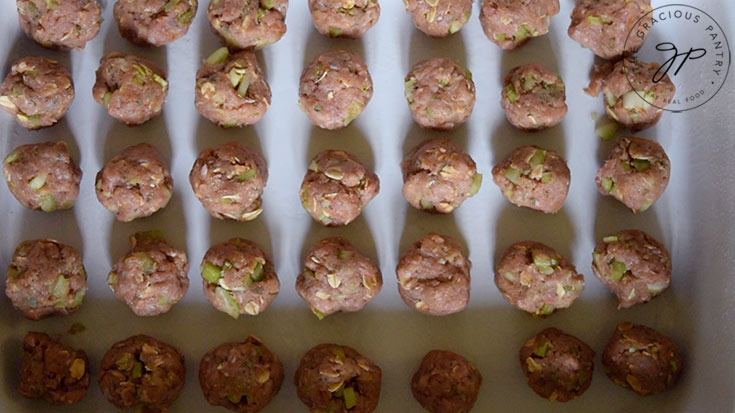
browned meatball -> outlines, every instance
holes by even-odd
[[[73,83],[69,71],[55,60],[43,57],[33,56],[19,58],[13,62],[10,72],[0,86],[0,105],[5,111],[14,116],[19,124],[31,130],[47,127],[53,125],[65,115],[75,96]]]
[[[65,50],[74,48],[79,49],[84,48],[86,43],[98,34],[102,20],[102,9],[97,1],[93,0],[16,0],[20,27],[28,36],[41,45],[48,48]]]
[[[81,305],[87,289],[87,277],[80,254],[73,248],[50,239],[24,241],[17,246],[7,271],[5,291],[13,306],[29,319],[37,320],[54,315],[66,315],[76,312]]]
[[[146,46],[161,46],[170,43],[186,34],[197,10],[197,0],[117,0],[113,9],[116,22],[121,36],[136,44]]]
[[[419,368],[413,376],[411,383],[411,390],[414,397],[422,407],[432,413],[468,413],[472,408],[477,398],[482,380],[482,376],[467,359],[450,351],[438,350],[433,350],[425,355]]]
[[[285,18],[289,0],[210,0],[208,11],[208,17],[212,28],[216,35],[229,47],[235,49],[260,48],[278,41],[286,32]]]
[[[202,260],[201,267],[202,282],[205,296],[216,309],[226,313],[236,320],[242,313],[254,316],[266,310],[279,292],[280,286],[278,277],[268,256],[258,245],[253,242],[239,238],[234,238],[222,243],[213,245],[206,253]]]
[[[565,86],[561,77],[538,64],[526,64],[513,69],[505,76],[503,92],[501,96],[501,105],[509,122],[518,129],[529,131],[536,131],[554,126],[561,122],[567,111],[567,106],[565,102]]]
[[[98,381],[102,394],[110,403],[123,410],[134,408],[147,412],[167,412],[169,406],[178,396],[184,386],[185,378],[184,356],[174,347],[146,335],[136,335],[114,344],[104,355],[101,362]]]
[[[35,144],[21,145],[4,158],[3,165],[4,175],[10,191],[14,196],[24,207],[36,210],[40,209],[45,212],[68,209],[73,206],[78,194],[82,172],[70,154],[64,141]]]
[[[302,357],[295,375],[298,398],[313,412],[327,411],[334,413],[369,413],[375,410],[379,401],[381,386],[382,373],[380,368],[355,350],[347,346],[324,343],[312,348]]]
[[[255,413],[265,408],[280,389],[284,376],[284,370],[281,361],[258,339],[251,335],[242,343],[224,343],[207,352],[201,359],[198,376],[200,385],[206,399],[212,406],[221,406],[229,410],[244,413]]]
[[[309,0],[309,6],[315,27],[319,33],[325,36],[347,38],[359,38],[367,31],[374,26],[378,19],[380,14],[380,8],[378,0]]]
[[[141,57],[114,52],[107,55],[101,59],[99,68],[96,73],[96,81],[93,88],[93,96],[96,101],[105,107],[109,114],[114,118],[129,125],[139,125],[159,115],[162,109],[168,90],[168,85],[165,72],[150,60]]]
[[[560,11],[559,0],[537,0],[532,2],[512,0],[483,0],[481,9],[480,20],[485,36],[504,50],[512,50],[524,44],[531,38],[547,34],[549,30],[550,19]]]
[[[648,302],[667,288],[670,284],[671,272],[671,263],[669,255],[665,247],[650,235],[638,230],[624,230],[615,235],[607,236],[597,244],[593,253],[593,271],[603,284],[615,294],[619,303],[619,308],[628,308],[636,304]]]
[[[193,166],[189,176],[189,180],[195,195],[200,201],[204,207],[213,217],[221,219],[228,218],[240,221],[251,221],[258,217],[263,210],[261,197],[268,178],[268,173],[265,162],[260,154],[236,142],[231,142],[212,149],[205,149],[199,155]]]
[[[589,388],[593,376],[595,352],[586,344],[580,340],[555,328],[547,328],[525,342],[519,352],[521,367],[526,376],[529,387],[540,396],[551,401],[567,402],[580,396]]]
[[[446,37],[459,31],[469,19],[472,11],[472,0],[404,0],[404,4],[407,12],[411,14],[414,25],[420,30],[431,37],[438,38]]]
[[[373,83],[366,66],[361,57],[351,52],[340,50],[322,53],[306,66],[300,78],[299,95],[299,105],[315,125],[321,128],[333,130],[346,127],[361,113],[372,97],[373,91]]]
[[[629,322],[624,322],[617,326],[602,355],[602,362],[606,373],[610,379],[621,387],[630,388],[639,395],[644,396],[662,392],[674,386],[680,374],[683,363],[679,348],[671,339],[648,327],[641,325],[635,325]]]

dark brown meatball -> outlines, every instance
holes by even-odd
[[[407,12],[411,14],[414,25],[420,30],[429,36],[436,38],[442,38],[459,31],[469,19],[472,11],[472,0],[404,0],[404,4]]]
[[[326,36],[333,37],[350,38],[354,39],[359,38],[367,31],[374,26],[378,19],[380,14],[380,8],[378,0],[309,0],[309,6],[315,27],[319,33]]]
[[[102,9],[99,3],[94,0],[17,0],[18,16],[21,28],[28,36],[41,45],[48,48],[65,50],[74,48],[79,49],[84,48],[86,43],[98,34],[102,20]]]
[[[512,0],[483,0],[481,9],[480,22],[486,36],[504,50],[512,50],[524,44],[531,38],[548,34],[551,17],[558,13],[560,8],[558,0],[537,0],[532,2]]]
[[[433,350],[425,355],[419,368],[413,376],[411,383],[411,390],[414,397],[422,407],[432,413],[468,413],[472,408],[477,398],[482,380],[482,376],[467,359],[450,351],[438,350]]]
[[[208,11],[208,17],[212,28],[216,35],[230,48],[237,49],[259,48],[277,42],[286,32],[285,18],[289,0],[210,0]]]
[[[518,129],[529,131],[536,131],[554,126],[561,122],[567,111],[567,106],[565,102],[565,86],[560,76],[537,64],[526,64],[513,69],[505,76],[503,92],[501,96],[501,105],[509,122]]]
[[[197,10],[197,0],[117,0],[113,10],[115,19],[121,36],[136,44],[146,46],[161,46],[170,43],[186,34]]]

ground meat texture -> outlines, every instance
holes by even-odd
[[[644,43],[648,30],[644,31],[644,35],[640,37],[634,34],[628,37],[636,22],[652,10],[649,0],[578,0],[571,14],[571,23],[568,29],[568,34],[571,38],[603,59],[612,60],[635,53]],[[650,16],[645,17],[650,21]]]
[[[421,143],[412,150],[402,163],[403,179],[403,196],[414,208],[437,213],[450,213],[464,202],[468,197],[472,197],[479,191],[482,181],[482,174],[477,173],[476,164],[469,155],[457,145],[444,138],[434,138]]]
[[[512,50],[524,44],[531,38],[548,34],[551,17],[560,11],[559,0],[540,0],[536,1],[522,0],[483,0],[480,17],[480,22],[486,37],[504,50]]]
[[[29,37],[44,47],[63,50],[84,48],[86,43],[98,34],[102,20],[102,9],[97,1],[93,0],[17,0],[18,16],[21,28]]]
[[[338,237],[322,239],[308,251],[304,264],[304,270],[296,279],[296,289],[299,294],[308,304],[312,311],[319,319],[339,311],[350,312],[359,311],[381,291],[383,282],[379,267],[371,260],[362,254],[346,239]]]
[[[505,76],[504,87],[501,97],[501,105],[509,122],[518,129],[529,131],[536,131],[554,126],[561,122],[567,111],[565,88],[564,83],[560,77],[542,66],[537,64],[526,64],[513,69]]]
[[[382,374],[380,368],[355,350],[347,346],[323,343],[309,350],[302,358],[295,375],[298,397],[307,406],[311,412],[350,413],[368,413],[376,410],[380,395]]]
[[[320,153],[312,160],[302,183],[299,194],[303,207],[316,220],[325,226],[340,226],[347,225],[359,216],[363,208],[379,193],[380,183],[378,177],[374,172],[366,168],[357,158],[343,151],[337,150],[327,150]]]
[[[505,252],[497,264],[495,270],[495,283],[505,299],[518,308],[522,310],[538,316],[546,316],[559,309],[569,308],[584,288],[584,276],[577,273],[575,267],[553,249],[541,243],[532,241],[523,241],[511,245]]]
[[[670,285],[671,271],[671,263],[669,255],[665,247],[650,235],[638,230],[624,230],[615,235],[607,236],[597,244],[593,253],[593,271],[603,284],[615,294],[619,302],[619,308],[629,308],[636,304],[647,302],[664,291]]]
[[[195,91],[195,106],[202,115],[211,121],[222,127],[239,127],[253,124],[257,122],[264,116],[270,105],[271,99],[271,90],[257,61],[255,54],[249,51],[243,51],[230,56],[226,47],[217,50],[206,59],[204,65],[198,70]]]
[[[206,149],[200,153],[190,173],[189,178],[194,193],[204,207],[213,217],[221,219],[229,218],[239,221],[251,221],[258,217],[262,211],[262,193],[268,178],[268,173],[265,162],[260,154],[235,142],[231,142],[212,149]]]
[[[373,83],[366,66],[361,57],[351,52],[340,50],[322,53],[306,66],[300,79],[299,96],[299,105],[315,125],[321,128],[333,130],[346,127],[359,115],[370,100],[373,93]]]
[[[239,238],[233,238],[223,243],[217,244],[211,247],[204,256],[201,265],[202,282],[205,296],[216,309],[226,313],[236,320],[242,313],[254,316],[259,314],[266,310],[279,292],[280,286],[279,280],[269,257],[258,245],[253,242]]]
[[[43,57],[29,56],[18,59],[12,64],[10,73],[6,77],[0,86],[0,105],[7,112],[15,117],[17,122],[28,129],[33,130],[53,125],[65,115],[74,98],[74,87],[69,71],[55,60]]]
[[[48,212],[72,208],[77,197],[82,173],[70,153],[64,141],[22,145],[18,147],[4,158],[3,165],[4,175],[10,191],[19,202],[26,208]]]
[[[414,25],[420,30],[429,36],[436,38],[444,38],[459,31],[469,19],[472,11],[472,0],[404,0],[404,5],[407,12],[411,14]]]
[[[184,385],[185,379],[185,370],[184,357],[175,347],[145,335],[136,335],[114,344],[103,356],[100,366],[98,381],[103,396],[112,404],[121,409],[138,408],[145,412],[167,412],[169,406],[178,396]]]
[[[464,70],[449,58],[440,57],[430,59],[417,63],[406,76],[404,84],[405,88],[405,95],[414,119],[421,127],[443,130],[450,130],[464,123],[469,117],[472,112],[475,101],[475,87],[469,70]]]
[[[165,72],[152,62],[147,59],[141,57],[119,53],[111,53],[101,59],[100,65],[96,73],[96,81],[93,88],[93,96],[96,101],[104,106],[112,117],[131,126],[144,123],[160,114],[163,105],[168,91],[168,85]]]
[[[286,32],[285,18],[289,0],[211,0],[208,9],[208,17],[212,28],[216,35],[229,47],[235,49],[260,48],[278,41]]]
[[[423,408],[432,413],[466,413],[471,410],[477,398],[482,380],[481,374],[463,357],[450,351],[438,350],[433,350],[425,355],[419,368],[413,376],[411,383],[411,390],[415,398]]]
[[[524,146],[516,149],[492,169],[493,180],[507,199],[517,206],[526,207],[548,213],[555,213],[560,210],[566,198],[570,182],[570,172],[564,159],[552,150],[546,150],[533,146]]]
[[[54,315],[65,315],[73,313],[80,307],[87,289],[87,277],[80,254],[73,248],[50,239],[23,241],[16,248],[6,274],[5,292],[14,307],[28,319],[37,320]]]
[[[618,325],[602,355],[602,362],[606,373],[610,379],[620,386],[631,389],[639,395],[644,396],[659,393],[672,387],[678,379],[683,363],[679,348],[670,338],[648,327],[625,322]]]
[[[121,36],[136,44],[146,46],[161,46],[170,43],[186,34],[197,10],[197,0],[117,0],[113,10]]]
[[[547,328],[525,342],[519,352],[521,367],[526,376],[529,387],[540,396],[551,401],[567,402],[580,396],[589,388],[593,374],[595,352],[584,342],[555,328]]]
[[[249,336],[246,341],[239,343],[227,343],[219,345],[204,355],[200,363],[199,372],[199,382],[206,399],[212,406],[221,406],[230,410],[243,413],[256,413],[263,409],[279,391],[284,378],[284,370],[281,361],[260,340],[253,336]]]
[[[331,37],[350,38],[354,39],[359,38],[372,27],[378,20],[380,13],[380,8],[378,0],[309,0],[309,6],[315,27],[320,34]]]

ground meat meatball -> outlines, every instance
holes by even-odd
[[[206,118],[222,127],[240,127],[254,124],[264,116],[270,105],[271,99],[271,90],[257,61],[255,54],[249,51],[243,51],[233,55],[229,55],[228,49],[224,47],[217,50],[205,60],[204,65],[198,70],[195,91],[195,105],[198,111]]]
[[[405,79],[405,95],[414,119],[421,127],[445,130],[453,129],[464,123],[469,117],[472,112],[475,101],[475,87],[469,70],[464,70],[449,58],[441,57],[426,60],[415,64]]]
[[[326,36],[333,37],[350,38],[354,39],[359,38],[372,27],[378,20],[380,13],[380,8],[378,0],[309,0],[309,6],[315,27],[319,33]]]
[[[636,304],[647,302],[665,290],[670,285],[671,271],[671,263],[669,255],[665,247],[650,235],[638,230],[624,230],[615,235],[607,236],[597,244],[593,253],[593,271],[603,284],[617,296],[619,303],[619,308],[628,308]]]
[[[679,348],[671,339],[648,327],[625,322],[618,325],[602,355],[602,361],[606,374],[618,385],[630,389],[643,396],[659,393],[672,387],[678,379],[683,363]]]
[[[327,411],[337,413],[370,413],[376,409],[380,396],[382,373],[380,368],[355,350],[347,346],[323,343],[309,350],[302,358],[295,375],[298,398],[313,412]]]
[[[137,316],[154,316],[168,312],[174,304],[182,298],[188,289],[189,283],[187,274],[189,266],[186,252],[171,247],[163,238],[163,234],[159,231],[138,232],[130,237],[131,249],[113,267],[107,278],[107,283],[118,299],[126,303]]]
[[[540,0],[531,2],[514,0],[483,0],[480,17],[480,22],[486,36],[504,50],[512,50],[524,44],[531,38],[547,34],[549,30],[550,19],[560,11],[559,0]]]
[[[112,404],[121,409],[138,408],[145,412],[167,412],[169,406],[178,396],[184,385],[185,379],[185,370],[184,357],[175,347],[145,335],[136,335],[114,344],[104,355],[100,364],[98,382],[103,396]]]
[[[396,269],[399,293],[406,304],[413,309],[425,314],[437,316],[453,314],[462,310],[468,305],[470,293],[470,274],[471,262],[466,257],[461,246],[453,238],[435,233],[430,233],[417,241],[407,250],[402,254]]]
[[[555,213],[560,210],[566,198],[570,182],[570,172],[564,159],[552,150],[545,150],[535,146],[524,146],[516,149],[492,169],[493,180],[507,199],[517,206],[526,207],[548,213]]]
[[[222,243],[214,245],[210,248],[202,259],[201,267],[202,282],[205,296],[216,309],[226,313],[236,319],[242,314],[257,315],[266,310],[278,293],[280,288],[279,280],[268,255],[255,243],[241,238],[234,238]]]
[[[304,270],[296,279],[296,289],[299,294],[308,304],[312,311],[319,319],[339,311],[350,312],[359,311],[381,291],[383,282],[380,268],[371,260],[362,254],[346,239],[339,237],[322,239],[308,251],[304,264]]]
[[[519,351],[521,367],[526,376],[529,387],[540,396],[551,401],[567,402],[580,396],[589,388],[593,374],[595,352],[586,344],[580,340],[555,328],[547,328],[528,340]]]
[[[373,83],[366,66],[361,57],[351,52],[340,50],[322,53],[306,66],[300,78],[299,97],[299,105],[315,125],[321,128],[333,130],[346,127],[359,115],[371,99],[373,92]]]
[[[17,246],[7,271],[5,291],[13,306],[29,319],[37,320],[54,315],[65,315],[73,313],[80,307],[87,289],[87,277],[80,254],[73,248],[50,239],[23,241]]]
[[[482,181],[482,174],[477,173],[476,164],[469,155],[457,145],[444,138],[434,138],[423,142],[416,146],[402,162],[403,180],[403,196],[414,208],[439,213],[450,213],[457,208],[468,198],[473,196],[479,191]]]
[[[472,11],[472,0],[404,0],[404,4],[407,12],[411,14],[414,25],[420,30],[429,36],[436,38],[444,38],[459,31],[469,19]]]
[[[93,0],[17,0],[18,16],[21,28],[28,36],[41,45],[48,48],[65,50],[74,48],[79,49],[84,48],[86,43],[98,34],[102,20],[102,9],[97,1]]]
[[[93,96],[96,101],[104,106],[110,115],[114,118],[129,125],[139,125],[159,115],[167,95],[168,85],[165,72],[150,60],[140,57],[115,52],[102,58],[96,73],[96,81],[93,88]]]
[[[636,22],[652,10],[649,0],[578,0],[571,14],[571,23],[568,29],[568,34],[571,38],[590,50],[603,59],[614,60],[624,55],[634,54],[644,43],[648,30],[644,31],[643,37],[633,35],[628,37]]]
[[[258,217],[262,211],[262,194],[268,178],[268,173],[265,161],[259,153],[236,142],[231,142],[212,149],[206,149],[200,153],[190,173],[189,178],[194,193],[204,207],[213,217],[221,219],[228,218],[240,221],[251,221]]]
[[[321,152],[312,160],[302,183],[299,194],[304,209],[316,220],[326,226],[343,226],[348,224],[358,217],[364,207],[378,194],[380,187],[380,182],[376,174],[364,166],[356,157],[343,151],[337,150],[327,150]]]
[[[482,379],[481,375],[470,362],[463,357],[450,351],[438,350],[433,350],[425,355],[419,368],[413,376],[411,383],[411,390],[414,397],[422,407],[432,413],[465,413],[471,410],[477,398]]]
[[[284,370],[281,361],[258,339],[251,335],[242,343],[227,343],[219,345],[205,354],[201,360],[199,370],[199,382],[206,399],[212,406],[221,406],[233,411],[245,413],[255,413],[263,409],[279,391],[284,378]]]
[[[567,111],[567,106],[565,102],[565,86],[561,77],[538,64],[526,64],[513,69],[505,76],[503,92],[501,96],[501,105],[509,122],[518,129],[529,131],[536,131],[554,126],[561,122]]]
[[[26,208],[48,212],[72,208],[77,197],[82,172],[70,154],[65,141],[21,145],[4,158],[3,165],[4,175],[10,191],[19,202]]]
[[[161,46],[170,43],[186,34],[197,10],[197,0],[117,0],[113,10],[121,36],[136,44],[146,46]]]
[[[286,32],[285,18],[289,0],[210,0],[208,11],[208,17],[212,28],[216,35],[229,47],[235,49],[260,48],[278,41]]]
[[[568,308],[580,294],[585,285],[583,275],[577,273],[575,267],[553,249],[541,243],[532,241],[523,241],[511,245],[505,252],[497,264],[495,270],[495,283],[505,299],[518,308],[522,310],[538,316],[546,316],[559,309]]]
[[[53,125],[65,115],[74,98],[74,87],[69,71],[55,60],[43,57],[33,56],[19,58],[13,62],[10,73],[6,77],[0,86],[0,105],[7,112],[15,117],[17,122],[28,129],[33,130]]]

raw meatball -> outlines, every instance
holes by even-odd
[[[240,238],[234,238],[225,242],[212,246],[203,257],[201,268],[202,282],[205,296],[216,309],[226,313],[236,319],[242,314],[257,315],[265,311],[279,292],[280,284],[272,263],[266,253],[256,243]]]
[[[628,36],[637,21],[651,11],[650,0],[578,0],[571,14],[571,23],[568,29],[568,34],[571,38],[590,50],[603,59],[614,60],[624,55],[629,55],[634,53],[643,45],[648,31],[646,29],[642,37],[635,35]],[[649,23],[651,18],[647,16]]]
[[[404,4],[407,12],[411,14],[414,25],[420,30],[431,37],[438,38],[444,38],[459,31],[469,19],[472,11],[472,0],[404,0]]]
[[[405,95],[414,119],[421,127],[443,130],[450,130],[464,123],[469,117],[472,112],[475,101],[475,88],[470,71],[465,70],[448,58],[440,57],[426,60],[415,64],[405,78]]]
[[[28,36],[41,45],[48,48],[66,50],[74,48],[83,49],[87,41],[91,40],[98,34],[102,20],[102,9],[96,0],[17,0],[18,16],[21,28]]]
[[[25,241],[17,246],[7,271],[5,291],[13,306],[29,319],[37,320],[54,315],[66,315],[76,312],[81,305],[87,289],[87,276],[80,254],[73,248],[50,239]]]
[[[670,175],[670,162],[668,157],[661,146],[655,141],[633,136],[625,136],[619,138],[604,165],[598,170],[595,181],[601,194],[613,196],[628,207],[634,213],[642,212],[648,209],[660,196],[664,191],[668,183]]]
[[[339,311],[350,312],[359,311],[381,291],[383,282],[379,267],[371,260],[362,254],[346,239],[339,237],[322,239],[308,251],[304,264],[304,270],[296,279],[296,289],[299,294],[308,304],[312,311],[319,319]]]
[[[309,350],[302,358],[295,375],[295,382],[299,399],[313,412],[327,411],[334,413],[370,413],[376,409],[380,396],[382,373],[380,368],[355,350],[347,346],[323,343]]]
[[[509,122],[518,129],[529,131],[536,131],[554,126],[561,122],[567,111],[564,81],[557,75],[540,65],[536,64],[526,64],[513,69],[505,76],[503,92],[501,96],[501,105]]]
[[[548,213],[555,213],[560,210],[566,198],[570,183],[570,172],[564,159],[552,150],[545,150],[535,146],[524,146],[516,149],[492,169],[493,180],[507,199],[517,206],[526,207]]]
[[[4,174],[10,191],[14,196],[24,207],[36,210],[40,209],[45,212],[68,209],[73,206],[78,194],[82,172],[70,154],[65,141],[21,145],[4,158],[3,164]]]
[[[254,124],[264,116],[270,105],[271,99],[271,90],[257,61],[255,54],[249,51],[243,51],[230,56],[226,47],[217,50],[205,60],[204,64],[198,71],[196,76],[195,103],[196,108],[204,117],[222,127],[240,127]]]
[[[197,10],[197,0],[117,0],[113,10],[121,36],[136,44],[144,46],[161,46],[170,43],[186,34]]]
[[[260,154],[236,142],[231,142],[212,149],[206,149],[200,153],[189,175],[189,180],[195,195],[213,217],[221,219],[228,218],[240,221],[251,221],[258,217],[262,211],[262,193],[268,178],[268,173],[265,162]]]
[[[567,402],[580,396],[589,388],[593,374],[595,352],[584,342],[555,328],[547,328],[528,340],[519,351],[521,367],[526,376],[529,387],[540,396],[551,401]]]
[[[286,32],[285,18],[289,0],[211,0],[208,9],[208,17],[212,28],[216,35],[229,47],[235,49],[260,48],[278,41]]]
[[[461,246],[453,238],[435,233],[430,233],[417,241],[406,251],[402,254],[396,269],[399,292],[403,300],[409,307],[425,314],[437,316],[453,314],[462,310],[468,305],[470,293],[470,272],[471,262],[465,256]]]
[[[422,407],[432,413],[455,413],[470,412],[477,398],[482,379],[481,374],[463,357],[450,351],[438,350],[433,350],[425,355],[419,368],[413,376],[411,383],[411,390],[414,397]]]
[[[151,145],[143,143],[127,148],[107,162],[97,175],[96,180],[96,195],[101,204],[116,216],[119,221],[128,222],[138,218],[149,216],[167,205],[172,195],[173,181],[170,175],[168,167],[161,157],[160,153]]]
[[[618,325],[602,355],[602,361],[606,374],[618,385],[630,389],[643,396],[659,393],[672,387],[678,379],[683,363],[679,348],[671,339],[648,327],[625,322]]]
[[[513,0],[483,0],[480,17],[480,22],[486,36],[504,50],[512,50],[524,44],[531,38],[547,34],[549,30],[550,18],[560,11],[559,0],[538,0],[534,2]]]
[[[0,105],[7,112],[15,117],[17,122],[28,129],[33,130],[53,125],[65,115],[74,98],[74,87],[69,71],[55,60],[43,57],[33,56],[28,56],[16,60],[11,67],[11,71],[0,85]]]
[[[185,378],[184,356],[174,347],[146,335],[137,335],[114,344],[103,356],[100,366],[98,381],[102,394],[110,403],[123,410],[134,408],[140,409],[145,412],[167,412],[169,406],[178,396],[184,386]]]
[[[300,78],[299,97],[299,105],[315,125],[321,128],[333,130],[346,127],[359,115],[371,99],[373,92],[373,83],[366,66],[361,57],[351,52],[340,50],[322,53],[306,66]]]
[[[354,39],[359,38],[372,27],[378,20],[380,13],[380,8],[378,0],[309,0],[309,6],[315,27],[319,33],[326,36],[333,37],[351,38]]]
[[[211,350],[202,357],[199,369],[199,382],[206,399],[212,406],[221,406],[233,411],[245,413],[255,413],[263,409],[279,391],[284,377],[284,370],[281,361],[258,339],[251,335],[242,343],[224,343]]]
[[[518,308],[538,316],[546,316],[559,309],[568,308],[580,294],[585,285],[583,275],[577,273],[575,267],[553,249],[541,243],[532,241],[523,241],[511,245],[505,252],[495,268],[495,283],[505,299]]]
[[[606,237],[596,245],[593,255],[593,271],[603,284],[617,296],[619,303],[619,308],[629,308],[636,304],[647,302],[665,290],[670,285],[671,271],[671,263],[669,255],[665,247],[650,235],[638,230],[625,230],[614,235]]]
[[[107,282],[117,298],[125,302],[137,316],[154,316],[168,312],[174,304],[182,298],[188,289],[189,283],[187,274],[189,266],[186,252],[171,247],[163,238],[163,234],[158,231],[138,232],[130,237],[131,249],[113,267],[107,278]]]
[[[24,338],[23,347],[23,356],[20,374],[19,393],[26,398],[42,398],[51,404],[73,404],[83,399],[86,395],[89,384],[89,363],[86,353],[82,350],[77,350],[69,346],[65,345],[43,333],[37,332],[28,332]]]
[[[93,96],[96,101],[104,106],[110,115],[114,118],[129,125],[139,125],[159,115],[167,95],[168,85],[165,72],[152,62],[146,58],[114,52],[102,58],[96,73],[96,81],[93,88]]]
[[[340,226],[347,225],[359,216],[363,208],[378,194],[380,187],[380,182],[376,174],[367,168],[355,157],[343,151],[337,150],[327,150],[319,153],[312,161],[302,183],[299,194],[303,206],[315,220],[327,226]]]

